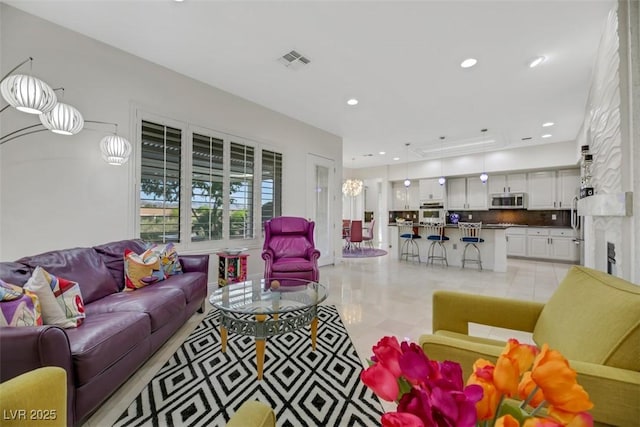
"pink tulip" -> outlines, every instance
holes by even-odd
[[[384,414],[383,415],[381,421],[382,427],[425,427],[425,425],[420,418],[410,413],[404,412],[389,412]]]
[[[393,401],[397,400],[399,392],[399,388],[397,379],[392,372],[379,363],[376,363],[361,372],[360,377],[362,382],[367,386],[372,389],[377,396],[386,401]]]

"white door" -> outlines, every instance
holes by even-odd
[[[321,256],[318,262],[319,266],[329,265],[334,263],[334,231],[332,215],[334,203],[333,186],[335,175],[334,161],[330,159],[325,158],[308,153],[307,162],[307,170],[309,175],[307,181],[310,185],[309,191],[311,196],[308,198],[307,209],[308,217],[315,222],[315,244],[317,249],[321,252]]]

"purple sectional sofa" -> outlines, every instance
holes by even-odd
[[[68,425],[79,425],[86,419],[197,311],[203,312],[207,290],[209,255],[178,255],[184,273],[135,291],[124,292],[124,252],[126,248],[140,254],[144,251],[144,242],[140,240],[123,240],[89,248],[76,248],[49,252],[23,258],[14,262],[0,262],[0,278],[11,284],[25,285],[36,266],[41,266],[50,273],[79,283],[85,307],[86,319],[78,328],[64,329],[54,326],[20,327],[0,327],[0,383],[28,371],[44,366],[58,366],[67,370],[68,392]],[[34,393],[45,392],[34,389]]]

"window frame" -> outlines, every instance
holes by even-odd
[[[178,249],[185,251],[214,251],[229,247],[241,246],[246,247],[260,247],[263,238],[262,221],[262,159],[263,149],[282,155],[282,169],[284,170],[285,154],[280,147],[248,138],[192,124],[141,110],[136,110],[135,118],[136,124],[136,144],[134,151],[136,160],[135,187],[135,218],[134,231],[136,236],[140,236],[141,184],[141,166],[142,158],[141,154],[142,122],[145,121],[178,129],[181,131],[181,154],[180,165],[181,169],[180,232],[179,241],[174,243]],[[191,214],[193,171],[192,163],[193,151],[193,134],[221,139],[223,143],[223,166],[222,187],[223,195],[222,240],[191,241],[192,231]],[[253,187],[252,201],[253,205],[253,222],[252,227],[253,237],[246,239],[230,239],[230,232],[230,172],[231,146],[232,142],[250,147],[254,150]],[[281,177],[281,186],[284,184],[284,177]],[[279,206],[282,211],[282,199]],[[279,192],[283,193],[282,187]]]

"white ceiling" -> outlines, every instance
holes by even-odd
[[[410,142],[410,160],[439,157],[443,146],[446,155],[574,140],[583,120],[592,67],[606,16],[615,3],[611,0],[393,1],[268,1],[140,0],[4,1],[8,4],[171,69],[343,137],[345,167],[363,167],[395,163],[391,157],[407,158],[405,143]],[[302,69],[287,68],[276,59],[294,49],[312,61]],[[531,70],[526,63],[537,55],[546,55],[546,62]],[[458,64],[468,56],[479,59],[475,68],[463,69]],[[548,131],[554,136],[542,140],[542,122],[556,122]],[[345,103],[353,96],[361,102],[353,108]]]

